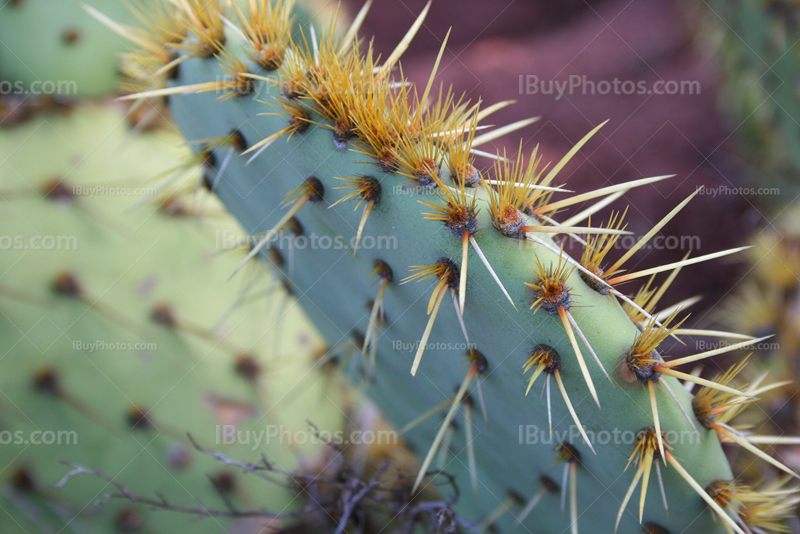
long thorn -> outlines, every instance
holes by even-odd
[[[479,523],[473,528],[477,532],[491,532],[490,528],[495,525],[502,516],[509,511],[510,507],[514,505],[514,498],[508,497],[496,507]]]
[[[477,242],[473,236],[470,236],[470,241],[478,255],[505,296],[512,305],[516,311],[517,310],[516,306],[502,283],[480,248],[477,243]]]
[[[429,78],[422,96],[420,99],[419,104],[420,104],[415,113],[414,121],[420,120],[420,115],[427,104],[429,95],[436,75],[451,32],[452,27],[448,31],[443,41],[436,59],[430,74]]]
[[[688,413],[678,399],[674,391],[671,387],[666,380],[659,380],[658,383],[660,385],[665,389],[666,389],[674,403],[682,413],[685,419],[689,422],[698,438],[702,441],[702,437],[692,417]]]
[[[658,366],[670,368],[697,361],[742,348],[753,345],[774,336],[769,335],[759,338],[749,340],[717,349],[700,353],[660,364]]]
[[[682,385],[683,385],[684,389],[690,393],[694,390],[695,383],[689,380],[685,380]],[[697,365],[691,370],[690,376],[695,377],[699,377],[703,369],[702,365]]]
[[[666,457],[668,462],[672,465],[679,474],[696,492],[708,505],[718,513],[721,518],[733,528],[736,533],[741,534],[746,534],[736,523],[708,494],[691,476],[681,465],[670,452]]]
[[[412,489],[412,494],[415,494],[425,476],[445,433],[450,426],[453,417],[457,409],[464,397],[468,387],[476,372],[473,366],[467,374],[452,402],[452,406],[445,417],[421,467]]]
[[[524,187],[529,189],[558,192],[567,193],[572,193],[573,191],[564,189],[560,187],[545,186],[537,184],[529,184],[517,183],[514,187]],[[494,180],[488,179],[483,181],[484,184],[491,185],[505,185],[506,182],[499,180]]]
[[[771,445],[800,445],[800,437],[770,436],[752,436],[748,435],[744,437],[749,443]]]
[[[515,527],[522,523],[538,504],[547,492],[547,488],[543,487],[533,496],[520,513],[517,517]]]
[[[293,207],[288,211],[272,229],[267,232],[264,236],[235,269],[229,279],[233,277],[242,267],[260,251],[297,212],[309,199],[308,194],[297,201]]]
[[[464,230],[462,238],[462,261],[459,284],[459,307],[460,313],[463,317],[465,303],[468,259],[469,243],[470,234],[468,230]]]
[[[220,89],[220,82],[204,82],[202,83],[172,87],[143,92],[119,97],[116,99],[121,101],[142,99],[160,97],[176,94],[183,94],[205,92],[214,91]]]
[[[479,403],[485,423],[489,428],[489,419],[486,405],[482,385],[482,378],[479,376],[477,380],[477,387]]]
[[[596,456],[597,454],[592,445],[574,409],[565,389],[560,374],[558,370],[553,373],[555,377],[556,382],[569,411],[583,438],[588,446]]]
[[[353,257],[355,258],[358,248],[364,227],[368,217],[373,207],[375,202],[374,200],[370,200],[366,205],[363,213],[358,227],[357,232],[356,240],[353,253]]]
[[[542,181],[543,184],[550,184],[552,181],[558,173],[585,144],[587,142],[595,135],[597,131],[605,125],[608,121],[608,119],[594,128],[589,132],[575,144],[549,172]]]
[[[767,454],[752,444],[744,437],[732,428],[722,423],[716,422],[711,425],[722,430],[724,435],[734,441],[734,442],[765,461],[796,478],[800,478],[800,475],[782,463]]]
[[[578,334],[581,339],[601,369],[612,385],[616,387],[616,386],[610,376],[605,369],[600,359],[593,349],[585,336],[571,313],[567,312],[567,316],[574,329]]]
[[[676,310],[680,310],[692,306],[701,300],[702,300],[702,296],[695,296],[683,300],[675,304],[661,310],[653,314],[652,317],[657,321],[664,321],[673,314]]]
[[[572,534],[578,534],[578,524],[577,501],[577,463],[573,462],[569,462],[570,474],[570,507],[571,529]]]
[[[472,147],[476,147],[489,142],[520,129],[541,119],[542,118],[538,116],[518,121],[496,129],[473,139]]]
[[[664,175],[627,182],[578,195],[534,209],[534,214],[547,213],[565,207],[589,200],[621,191],[626,191],[630,189],[673,177],[675,175]]]
[[[653,369],[663,374],[683,380],[687,380],[696,384],[740,396],[751,398],[751,396],[741,391],[689,374],[680,372],[666,367],[654,366]]]
[[[470,473],[473,495],[477,498],[478,490],[478,484],[476,462],[472,424],[471,409],[468,403],[464,408],[466,445],[468,458],[468,466]]]
[[[660,466],[660,461],[655,462],[657,476],[659,484],[660,491],[662,498],[664,509],[668,520],[669,518],[669,512],[667,499]]]
[[[425,7],[409,30],[388,58],[381,69],[380,77],[387,75],[393,66],[399,59],[408,47],[424,21],[427,14],[432,4],[432,0],[429,0]]]
[[[399,431],[399,435],[403,435],[430,417],[434,415],[441,410],[447,407],[452,401],[452,399],[447,399],[441,403],[433,408],[425,412],[410,422],[406,425]]]
[[[628,190],[622,190],[608,196],[602,200],[597,202],[584,210],[564,221],[561,224],[568,227],[579,223],[585,220],[605,207],[618,199],[625,194]]]
[[[524,226],[519,229],[520,232],[529,232],[544,233],[550,235],[555,235],[564,233],[587,234],[601,234],[624,235],[629,235],[633,232],[622,230],[596,227],[554,226],[545,226],[538,225],[534,226]]]
[[[576,356],[582,374],[589,390],[598,407],[600,407],[599,399],[591,377],[579,347],[569,320],[568,320],[567,316],[569,312],[564,309],[563,306],[558,306],[558,313],[569,339]]]
[[[440,292],[446,291],[447,283],[445,280],[440,280],[437,284],[435,288],[430,297],[426,311],[427,314],[430,315],[434,308],[435,304]]]
[[[368,0],[362,7],[354,19],[353,22],[342,40],[342,45],[340,49],[340,55],[344,55],[353,44],[356,39],[356,35],[362,24],[372,4],[372,0]]]
[[[643,473],[643,469],[639,466],[621,504],[620,508],[617,515],[614,532],[616,532],[626,507],[630,500]]]
[[[373,304],[369,319],[368,328],[363,345],[362,352],[366,352],[372,337],[377,328],[377,318],[383,299],[385,291],[389,281],[387,278],[382,278],[377,295]]]
[[[508,159],[502,156],[483,151],[477,149],[471,148],[470,151],[473,155],[480,156],[490,159],[498,161],[509,161]]]
[[[645,454],[645,457],[642,461],[643,472],[642,479],[642,483],[640,496],[639,513],[639,522],[642,522],[644,506],[646,501],[647,490],[653,461],[653,450],[648,448]]]
[[[498,102],[479,111],[476,116],[477,122],[481,121],[492,114],[504,108],[516,103],[516,100],[508,100],[504,101]]]
[[[466,342],[469,347],[471,345],[463,318],[463,316],[459,307],[455,290],[451,288],[452,297],[455,311]]]
[[[435,467],[436,470],[441,471],[444,469],[447,461],[448,455],[451,451],[451,445],[455,432],[455,425],[452,424],[447,430],[442,440],[438,457]]]
[[[744,246],[702,256],[656,267],[636,272],[615,277],[608,280],[609,284],[615,285],[619,283],[677,268],[681,268],[685,266],[713,259],[742,251],[751,248],[750,246]]]
[[[546,384],[547,407],[548,417],[548,421],[550,437],[552,439],[553,434],[552,417],[550,383],[550,374],[548,374],[545,380]]]
[[[695,192],[690,195],[663,218],[629,250],[612,266],[605,272],[613,272],[617,270],[661,229],[665,225],[683,209],[689,201],[701,191],[699,187]]]
[[[244,155],[254,151],[258,151],[257,154],[261,153],[263,149],[270,145],[276,140],[282,136],[294,130],[294,126],[289,125],[259,142],[254,145],[241,153]],[[248,165],[255,156],[246,162]]]
[[[755,337],[749,335],[730,332],[713,330],[695,329],[678,329],[673,332],[677,335],[691,335],[715,337],[723,337],[727,338],[749,340],[751,343],[755,341]]]
[[[272,144],[277,140],[277,137],[274,137],[265,143],[263,143],[261,147],[248,159],[244,165],[244,168],[248,166]]]
[[[648,386],[651,408],[653,416],[656,435],[660,453],[662,458],[664,457],[664,451],[663,438],[661,433],[661,429],[654,384],[652,380],[647,381]]]
[[[81,7],[93,17],[103,24],[113,32],[131,41],[144,49],[152,51],[151,43],[147,40],[137,35],[126,26],[118,23],[106,16],[96,9],[86,4],[81,3]]]
[[[415,376],[423,354],[435,320],[446,291],[446,288],[442,287],[440,291],[434,307],[421,340],[412,365],[411,374]]]
[[[234,148],[232,145],[228,150],[219,169],[219,170],[212,183],[210,190],[211,193],[214,193],[218,184],[222,177],[224,172],[227,168],[234,152]]]

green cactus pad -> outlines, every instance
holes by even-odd
[[[175,133],[157,131],[130,138],[122,110],[98,106],[75,109],[65,116],[47,115],[0,134],[3,180],[0,303],[0,438],[0,532],[99,532],[227,532],[245,519],[204,518],[150,510],[150,506],[113,499],[105,506],[93,505],[115,489],[97,477],[75,476],[58,489],[52,487],[71,469],[61,461],[99,470],[141,496],[157,500],[159,494],[176,507],[226,509],[225,503],[208,478],[231,472],[235,486],[228,497],[236,508],[291,509],[295,494],[195,451],[185,436],[189,432],[200,445],[244,462],[257,461],[262,454],[281,469],[296,470],[299,458],[313,459],[319,448],[311,443],[289,445],[263,433],[279,428],[308,437],[308,420],[323,430],[339,430],[342,416],[334,390],[322,394],[310,369],[316,336],[293,305],[280,307],[285,298],[245,302],[214,329],[239,284],[217,285],[237,263],[236,258],[214,256],[217,234],[235,229],[213,200],[207,197],[206,218],[199,228],[195,217],[169,214],[153,204],[136,205],[145,189],[141,178],[160,174],[188,155]],[[159,302],[171,305],[180,325],[173,330],[149,319]],[[224,425],[235,425],[240,434],[252,431],[251,438],[229,443]],[[241,365],[244,353],[265,372],[258,378]],[[80,284],[81,298],[68,295],[67,272]],[[208,327],[209,340],[193,334],[180,324]],[[55,293],[53,283],[60,274],[61,295]],[[35,486],[25,487],[26,476]]]

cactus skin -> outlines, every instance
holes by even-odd
[[[527,379],[520,371],[532,347],[544,343],[561,353],[564,382],[587,431],[637,432],[653,423],[646,387],[621,380],[618,363],[634,342],[638,330],[613,298],[598,295],[574,272],[567,283],[574,290],[574,316],[617,385],[611,386],[593,362],[587,362],[603,408],[594,407],[559,319],[542,311],[533,314],[525,287],[536,257],[547,267],[559,257],[539,245],[502,236],[490,223],[484,201],[476,238],[520,311],[514,312],[478,258],[471,250],[465,323],[471,340],[488,359],[489,371],[482,382],[492,428],[478,422],[474,433],[480,489],[478,499],[463,490],[462,515],[481,518],[495,508],[511,490],[524,496],[536,494],[542,473],[558,478],[551,468],[557,456],[553,444],[521,445],[519,429],[531,424],[546,432],[548,425],[544,400],[535,395],[523,397]],[[363,164],[365,155],[335,148],[330,129],[312,123],[304,132],[280,138],[246,168],[246,157],[232,160],[215,192],[251,236],[264,233],[282,216],[281,201],[311,175],[319,179],[325,188],[324,202],[308,203],[297,215],[306,236],[352,239],[361,216],[345,203],[327,209],[343,195],[333,188],[342,184],[333,177],[372,175],[382,184],[383,197],[370,216],[355,261],[350,250],[296,248],[295,273],[289,284],[296,289],[300,304],[332,347],[342,343],[354,329],[367,330],[366,302],[374,298],[378,283],[369,277],[375,259],[382,259],[394,270],[396,280],[406,275],[408,266],[430,264],[442,257],[460,260],[460,243],[445,226],[424,219],[418,199],[434,200],[404,187],[408,179],[398,174],[381,172],[376,163]],[[430,284],[399,284],[395,281],[386,288],[385,306],[388,319],[379,336],[376,382],[368,391],[388,419],[400,427],[450,396],[465,374],[463,350],[426,350],[416,379],[407,373],[415,350],[395,350],[393,343],[415,344],[426,326]],[[189,140],[226,136],[234,128],[242,133],[249,146],[286,127],[286,116],[258,116],[273,110],[248,95],[223,101],[208,93],[170,96],[170,110],[184,137]],[[594,456],[579,437],[570,440],[580,453],[578,504],[582,523],[611,533],[619,504],[631,479],[622,475],[633,444],[595,444],[598,456]],[[671,517],[668,521],[657,494],[650,493],[643,519],[665,525],[672,531],[725,532],[724,528],[672,468],[663,470]],[[676,455],[702,486],[733,476],[715,434],[702,430],[704,443],[675,443]],[[175,86],[203,83],[224,74],[215,61],[191,58],[182,64]],[[464,340],[453,309],[444,305],[434,327],[430,343],[459,343]],[[559,512],[538,512],[524,523],[530,532],[561,532],[570,524]],[[665,395],[659,401],[662,428],[691,436],[691,427]],[[413,430],[408,437],[419,453],[426,451],[439,421],[431,419]],[[564,430],[572,421],[557,393],[553,398],[554,430]],[[466,487],[469,476],[463,451],[446,465]],[[396,237],[396,248],[369,251],[363,240]],[[621,521],[619,533],[640,533],[642,528],[631,512]],[[673,379],[666,378],[691,414],[690,397]],[[465,451],[464,431],[456,432],[451,449]],[[553,511],[558,505],[558,496],[548,494],[541,509]],[[508,530],[513,519],[509,513],[497,525]],[[311,121],[324,124],[327,120],[312,111]],[[262,76],[277,79],[276,73],[252,70]],[[486,200],[485,190],[478,190],[479,199]],[[239,43],[227,47],[236,52]]]
[[[67,97],[84,96],[93,97],[109,94],[116,88],[118,75],[117,64],[117,54],[125,51],[124,42],[108,32],[85,12],[79,0],[67,0],[56,2],[45,0],[22,0],[8,3],[0,13],[0,32],[6,45],[0,56],[0,79],[10,82],[21,82],[27,90],[33,82],[74,82],[77,93],[62,95]],[[88,3],[124,23],[133,23],[135,19],[123,3],[116,0],[96,0]]]
[[[172,302],[180,319],[212,326],[232,299],[218,281],[238,263],[234,257],[213,257],[215,230],[232,231],[230,219],[208,218],[198,230],[192,216],[181,220],[147,204],[130,213],[142,176],[159,174],[187,155],[176,134],[161,130],[126,139],[128,132],[121,109],[88,105],[61,116],[47,114],[11,130],[0,130],[0,152],[8,158],[0,166],[3,181],[0,214],[3,236],[56,236],[74,236],[76,245],[55,250],[5,249],[0,256],[0,353],[0,431],[28,435],[33,431],[74,431],[78,442],[48,445],[0,444],[0,530],[5,534],[52,532],[185,532],[189,515],[152,511],[147,506],[114,499],[99,508],[91,505],[111,489],[101,480],[86,475],[74,477],[60,489],[51,488],[70,470],[61,461],[85,465],[115,477],[139,495],[154,498],[158,492],[177,505],[226,509],[207,477],[226,470],[220,462],[192,450],[184,434],[189,431],[200,444],[246,462],[263,453],[283,468],[294,469],[297,463],[294,450],[274,442],[254,451],[254,443],[217,444],[217,426],[224,422],[209,399],[225,399],[253,410],[238,423],[240,429],[263,430],[266,424],[282,424],[292,430],[304,430],[309,419],[325,431],[341,428],[341,410],[309,385],[312,331],[291,308],[282,322],[281,348],[275,347],[275,333],[263,331],[276,317],[261,301],[244,304],[223,325],[231,331],[226,340],[257,358],[268,373],[256,383],[269,403],[276,402],[295,383],[307,391],[262,419],[263,411],[252,384],[233,371],[234,357],[224,343],[216,344],[153,324],[148,318],[156,302]],[[230,468],[236,476],[235,506],[282,510],[296,495]],[[119,195],[77,196],[71,204],[40,196],[43,183],[56,176],[70,186],[131,188]],[[31,386],[34,375],[45,367],[55,369],[66,393],[92,412],[90,418],[62,399],[42,394]],[[95,306],[50,291],[54,275],[66,271],[75,273]],[[132,429],[124,417],[134,405],[153,410],[148,415],[163,432]],[[154,343],[156,347],[137,350],[76,350],[72,342]],[[229,533],[237,522],[224,517],[191,522],[192,533]],[[21,467],[33,476],[36,493],[14,491],[11,480]],[[184,448],[191,462],[181,469],[169,458]],[[309,443],[296,451],[311,459],[318,449]],[[128,318],[136,329],[119,324],[107,310]],[[209,205],[206,213],[218,215],[219,208]]]

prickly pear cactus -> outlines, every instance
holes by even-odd
[[[631,257],[692,199],[688,197],[616,261],[605,258],[625,232],[622,213],[598,227],[586,222],[592,214],[634,186],[652,187],[666,175],[576,195],[563,188],[558,173],[594,130],[559,162],[545,167],[537,156],[494,154],[477,148],[530,122],[526,120],[486,133],[481,122],[508,102],[487,107],[469,103],[434,85],[440,54],[427,85],[418,90],[404,80],[397,61],[427,14],[427,7],[395,52],[380,62],[369,48],[359,49],[356,34],[363,10],[341,40],[316,31],[295,42],[280,11],[255,0],[234,4],[226,13],[238,30],[223,26],[223,2],[186,6],[202,24],[188,30],[186,41],[172,44],[179,57],[150,82],[161,89],[130,95],[129,100],[168,97],[170,110],[183,135],[204,160],[208,185],[242,224],[249,238],[222,246],[248,252],[240,267],[278,255],[291,259],[291,268],[279,273],[331,347],[355,342],[362,352],[359,375],[364,388],[392,423],[403,428],[423,461],[414,490],[437,484],[439,470],[455,474],[463,497],[456,511],[475,520],[476,529],[508,529],[521,521],[530,532],[598,531],[603,532],[757,532],[779,524],[795,504],[794,489],[758,492],[736,483],[720,441],[731,443],[793,475],[790,469],[760,450],[753,437],[732,426],[732,420],[761,389],[735,382],[736,369],[714,381],[683,371],[681,367],[748,345],[753,338],[735,333],[681,329],[680,304],[657,313],[654,309],[681,267],[739,250],[690,257],[676,264],[637,272]],[[699,335],[733,340],[723,348],[672,360],[663,348],[670,337]],[[624,281],[664,275],[660,290],[651,282],[633,298],[622,292]],[[562,249],[564,234],[586,245],[583,254],[573,258]],[[553,215],[576,205],[585,209],[559,222]],[[680,381],[702,385],[693,398]]]
[[[121,109],[97,106],[75,109],[66,115],[45,115],[0,134],[1,213],[0,296],[0,529],[3,533],[98,532],[181,532],[190,524],[193,532],[261,531],[247,514],[230,513],[228,517],[203,514],[203,509],[296,511],[296,493],[199,452],[186,436],[190,432],[197,445],[248,463],[263,457],[288,473],[312,461],[320,448],[309,440],[266,439],[269,429],[307,437],[308,420],[322,431],[339,430],[342,418],[336,388],[324,387],[311,369],[315,335],[277,288],[268,308],[261,299],[248,298],[222,317],[233,300],[217,281],[238,264],[236,258],[214,256],[216,236],[235,229],[216,202],[202,194],[194,205],[184,194],[183,202],[141,203],[141,196],[154,190],[140,179],[169,171],[188,152],[174,133],[159,130],[131,138]],[[252,271],[254,296],[271,287],[263,272]],[[122,493],[116,483],[149,502],[106,497]],[[203,206],[205,218],[200,228],[191,207]],[[152,511],[162,501],[177,513]],[[94,476],[94,469],[110,478],[106,481]]]

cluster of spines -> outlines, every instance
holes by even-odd
[[[215,22],[209,21],[199,29],[190,27],[182,58],[212,50],[232,80],[144,91],[126,97],[133,100],[203,91],[223,91],[222,99],[251,93],[241,90],[258,81],[279,86],[282,94],[266,104],[274,109],[266,114],[286,116],[287,127],[238,152],[253,153],[249,163],[280,137],[303,133],[314,112],[324,119],[319,124],[330,129],[334,147],[362,152],[384,172],[395,171],[423,189],[437,189],[440,202],[420,201],[430,210],[422,216],[445,225],[462,244],[461,266],[445,256],[431,264],[411,266],[412,275],[402,281],[437,279],[428,306],[429,319],[412,366],[412,375],[419,368],[426,342],[448,289],[466,339],[470,342],[462,317],[466,303],[467,253],[470,242],[507,299],[516,306],[478,245],[478,187],[487,191],[492,224],[503,236],[534,241],[559,258],[557,263],[543,265],[537,256],[534,261],[534,279],[526,284],[532,293],[532,309],[558,315],[568,336],[588,388],[599,407],[600,401],[580,349],[579,339],[611,380],[610,376],[569,311],[574,295],[565,282],[575,268],[590,290],[619,299],[641,333],[622,361],[622,377],[649,389],[654,427],[637,445],[632,460],[641,466],[628,497],[641,476],[644,480],[641,502],[643,507],[649,464],[661,458],[687,477],[663,439],[656,401],[656,385],[661,385],[695,428],[662,374],[699,384],[710,390],[749,399],[754,395],[732,389],[724,378],[717,383],[673,368],[748,346],[754,339],[726,332],[680,329],[680,321],[672,326],[678,310],[666,314],[653,310],[680,268],[743,250],[732,249],[626,274],[622,266],[687,205],[696,193],[685,199],[611,266],[603,265],[606,256],[625,232],[624,213],[613,214],[608,222],[598,227],[577,225],[632,188],[669,178],[665,176],[637,180],[554,201],[553,196],[566,190],[551,185],[557,174],[600,127],[595,128],[546,174],[535,151],[526,165],[520,150],[515,160],[477,150],[477,146],[533,122],[530,118],[476,137],[480,121],[509,102],[503,102],[483,110],[442,89],[431,103],[432,85],[447,42],[446,38],[422,95],[400,75],[399,80],[389,75],[428,12],[428,5],[395,51],[381,63],[370,48],[361,54],[356,35],[369,4],[361,11],[343,39],[337,40],[332,29],[318,40],[312,29],[311,43],[297,44],[286,38],[290,22],[280,1],[259,21],[273,25],[271,32],[252,33],[254,15],[237,8],[250,59],[266,70],[278,70],[278,78],[255,75],[224,48],[224,36],[211,39]],[[743,343],[666,362],[657,350],[667,336],[698,335],[746,339]],[[359,239],[374,204],[382,200],[380,181],[372,176],[339,177],[352,191],[333,204],[354,198],[367,203],[357,234]],[[306,181],[286,199],[294,205],[275,227],[261,236],[244,261],[253,258],[307,201],[322,200],[323,192]],[[528,388],[541,372],[555,376],[569,410],[585,438],[584,431],[559,379],[559,355],[550,348],[534,348],[524,370],[535,369]],[[577,262],[537,234],[565,234],[585,245],[585,252]],[[359,348],[365,353],[373,346],[381,295],[391,277],[384,279],[371,311],[370,331]],[[560,223],[552,218],[556,211],[594,199],[603,200]],[[227,23],[221,3],[212,2],[196,14],[194,4],[185,4],[183,16],[195,14],[202,18],[212,12]],[[616,286],[649,275],[648,286],[632,299]],[[733,441],[753,451],[756,447],[722,423],[714,423],[723,440]],[[494,179],[484,178],[473,162],[476,155],[495,159]],[[473,365],[452,403],[448,418],[462,401],[477,368]],[[419,484],[443,436],[437,436],[417,480]],[[668,280],[660,289],[648,289],[656,274],[670,272]],[[266,51],[281,63],[260,61]],[[571,465],[579,462],[577,451],[564,461]],[[740,525],[727,518],[731,528],[742,533]],[[250,8],[267,10],[250,0]],[[170,62],[155,71],[158,77]]]

